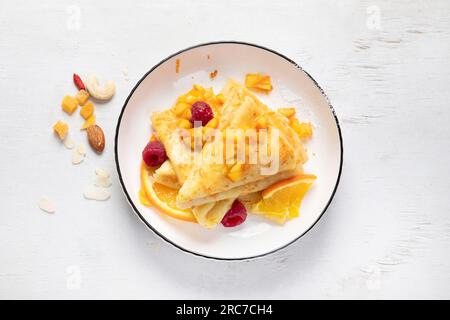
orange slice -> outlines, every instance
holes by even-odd
[[[186,221],[197,222],[191,210],[189,209],[183,210],[176,207],[176,198],[178,193],[178,189],[173,189],[168,187],[151,181],[150,177],[152,174],[152,169],[148,167],[142,161],[141,170],[141,184],[144,191],[150,203],[154,206],[160,211],[174,218]]]
[[[266,217],[279,223],[284,223],[285,221],[299,216],[299,211],[302,200],[308,190],[317,177],[315,175],[307,174],[302,174],[278,182],[262,191],[261,195],[262,199],[252,207],[252,212]]]

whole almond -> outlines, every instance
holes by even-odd
[[[96,152],[100,153],[104,150],[105,144],[105,139],[103,131],[98,125],[92,125],[87,128],[87,132],[88,140],[90,145]]]

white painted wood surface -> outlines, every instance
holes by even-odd
[[[206,1],[10,1],[0,1],[0,195],[0,298],[382,298],[450,298],[450,151],[449,147],[450,131],[450,2],[446,1]],[[116,120],[124,100],[138,79],[154,64],[179,49],[199,43],[218,40],[240,40],[268,46],[294,59],[310,73],[326,91],[340,119],[344,138],[344,172],[334,202],[319,223],[301,240],[280,252],[256,261],[230,262],[209,261],[183,253],[160,240],[135,217],[122,194],[114,168],[113,139]],[[60,118],[69,120],[75,141],[87,144],[84,135],[77,132],[82,118],[64,116],[59,107],[61,97],[74,91],[70,75],[75,71],[81,74],[94,73],[116,80],[118,91],[112,102],[97,107],[98,120],[105,129],[107,144],[104,154],[98,157],[89,150],[85,162],[76,167],[70,163],[71,155],[52,135],[51,125]],[[112,198],[105,203],[83,200],[82,189],[94,181],[94,169],[99,166],[113,172]],[[40,211],[36,205],[42,195],[56,202],[57,212],[51,215]],[[128,81],[121,71],[125,68],[129,70]]]

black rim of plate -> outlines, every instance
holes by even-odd
[[[302,237],[314,227],[327,210],[332,201],[337,190],[342,172],[343,162],[343,140],[340,125],[334,109],[324,91],[313,77],[299,66],[296,62],[276,51],[260,45],[238,41],[217,41],[215,42],[209,42],[196,45],[183,49],[169,56],[162,60],[154,66],[147,72],[143,76],[135,85],[128,96],[123,106],[118,119],[115,135],[115,143],[114,150],[116,167],[122,189],[129,203],[142,222],[151,230],[162,239],[176,248],[193,255],[209,259],[226,261],[249,260],[266,256],[281,250],[292,244]],[[261,49],[277,55],[292,64],[311,79],[319,90],[321,94],[326,100],[329,107],[335,119],[336,125],[338,130],[340,143],[340,162],[338,176],[332,193],[326,205],[319,216],[311,226],[295,239],[280,247],[269,252],[253,256],[240,258],[224,258],[209,256],[186,249],[168,239],[157,231],[150,223],[146,221],[133,202],[125,186],[122,176],[119,163],[118,154],[118,138],[122,117],[130,99],[143,80],[161,65],[170,59],[180,54],[193,49],[218,44],[233,44],[249,46]]]

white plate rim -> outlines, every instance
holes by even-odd
[[[182,251],[199,257],[211,260],[228,261],[251,260],[264,257],[270,255],[287,247],[297,241],[312,229],[322,217],[330,205],[333,199],[338,187],[342,173],[344,148],[343,147],[343,139],[339,121],[334,108],[324,91],[313,77],[298,64],[294,61],[286,56],[274,50],[261,45],[247,42],[230,40],[216,41],[197,44],[178,51],[168,56],[156,64],[139,79],[130,92],[126,99],[119,115],[116,127],[114,142],[114,158],[121,188],[134,212],[145,225],[165,242]],[[228,258],[215,257],[195,252],[185,248],[178,244],[170,240],[163,235],[147,221],[139,211],[129,195],[124,183],[120,168],[118,152],[118,140],[120,127],[122,118],[129,101],[140,84],[156,69],[167,61],[176,56],[187,51],[198,48],[218,44],[233,44],[249,46],[264,50],[276,55],[284,59],[290,63],[309,78],[319,90],[321,95],[324,97],[334,117],[339,136],[340,152],[339,170],[335,185],[328,201],[321,213],[310,227],[297,237],[291,241],[277,248],[265,253],[248,257]]]

